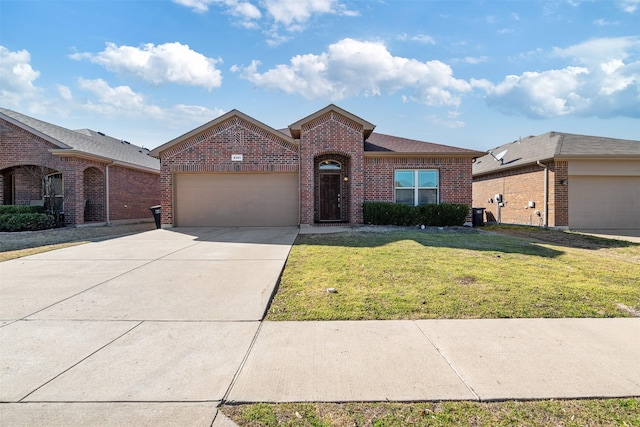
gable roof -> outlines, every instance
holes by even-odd
[[[303,125],[320,117],[330,112],[334,112],[343,116],[350,120],[359,124],[363,127],[364,135],[364,139],[367,139],[374,129],[375,125],[333,104],[331,104],[326,107],[294,123],[288,127],[293,138],[300,139],[301,129]]]
[[[477,157],[483,155],[483,152],[462,148],[439,144],[404,138],[384,134],[372,133],[365,142],[364,147],[365,154],[401,154],[405,155],[410,154],[414,155],[419,154],[424,154],[433,156],[444,155],[452,155],[470,157]]]
[[[479,158],[473,165],[473,176],[521,167],[541,161],[547,161],[553,159],[617,159],[640,158],[640,141],[620,139],[555,132],[550,132],[537,136],[530,136],[489,150],[489,154]],[[499,161],[492,156],[498,156],[506,151]]]
[[[209,129],[235,117],[238,117],[277,137],[284,140],[293,145],[296,145],[294,139],[284,133],[274,129],[267,125],[235,109],[234,109],[176,138],[150,151],[150,155],[156,157],[160,157],[161,153],[206,131]]]
[[[30,117],[8,109],[0,108],[0,118],[5,120],[53,144],[59,148],[51,150],[52,154],[70,156],[93,158],[102,161],[114,161],[125,166],[148,170],[159,171],[159,161],[148,155],[148,150],[125,141],[110,137],[102,133],[86,129],[76,131],[68,129]]]

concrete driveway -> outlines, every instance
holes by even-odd
[[[6,425],[32,424],[37,419],[47,420],[47,424],[76,419],[90,422],[86,417],[89,405],[97,425],[116,424],[120,413],[131,425],[166,425],[168,420],[177,425],[210,425],[216,414],[215,405],[225,396],[253,341],[298,230],[294,228],[178,228],[171,230],[155,230],[139,234],[45,253],[0,263],[0,403],[0,423]]]

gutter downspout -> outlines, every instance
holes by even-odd
[[[106,189],[105,187],[106,193],[105,192],[106,216],[106,225],[111,225],[110,218],[110,211],[109,207],[110,203],[110,187],[109,183],[110,179],[109,174],[109,167],[115,163],[113,162],[106,164],[105,169],[105,181]]]
[[[542,164],[539,160],[535,162],[539,167],[543,167],[545,175],[544,176],[544,227],[548,229],[548,204],[549,200],[548,181],[549,174],[548,165]]]

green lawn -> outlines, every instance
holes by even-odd
[[[640,245],[564,232],[523,227],[488,227],[481,231],[470,229],[436,229],[389,232],[352,232],[336,234],[300,235],[289,256],[278,291],[268,313],[268,320],[321,320],[534,317],[599,317],[640,315]],[[225,405],[220,410],[242,426],[506,426],[640,426],[640,399],[512,401],[491,403],[475,402],[371,403],[306,403]],[[326,288],[336,288],[337,293],[328,293]]]
[[[478,231],[472,229],[386,232],[355,232],[299,236],[289,256],[278,291],[268,313],[268,320],[346,320],[371,319],[486,318],[587,317],[614,317],[629,316],[640,310],[640,245],[555,231],[523,228],[494,228],[494,232]],[[326,292],[328,288],[335,288],[337,293]]]

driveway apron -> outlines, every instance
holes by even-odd
[[[6,425],[33,424],[39,420],[70,425],[117,425],[120,416],[137,425],[157,425],[158,420],[173,420],[176,425],[211,425],[216,415],[215,406],[225,395],[248,353],[297,233],[297,228],[257,228],[182,228],[159,230],[58,250],[0,263],[0,423]]]

